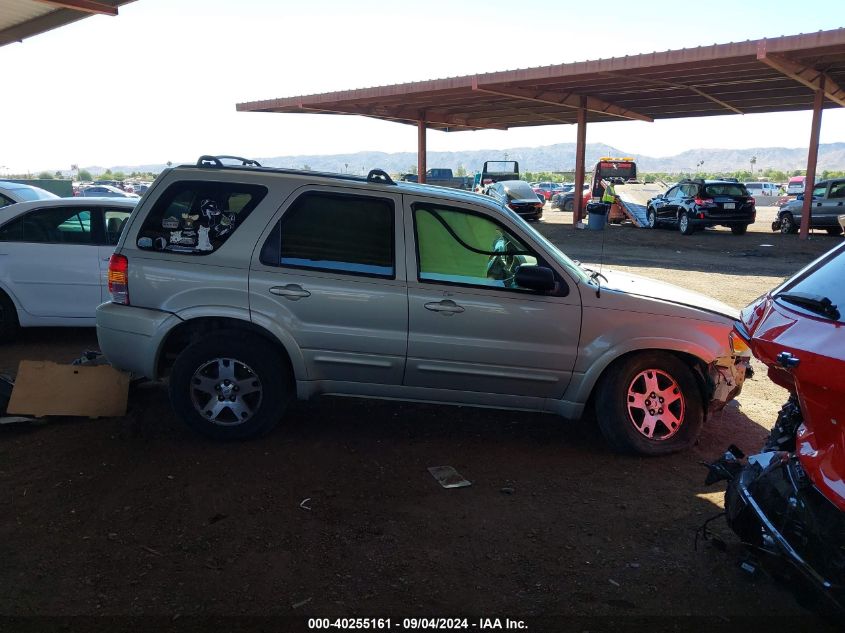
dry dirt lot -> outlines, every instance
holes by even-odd
[[[589,419],[573,423],[539,414],[333,398],[295,404],[285,423],[267,438],[240,444],[216,444],[194,435],[173,418],[162,384],[146,384],[131,391],[129,415],[121,419],[58,419],[26,427],[0,427],[0,615],[213,615],[238,615],[407,617],[464,615],[508,617],[639,616],[684,617],[683,626],[732,627],[736,616],[767,616],[769,630],[804,612],[766,576],[748,577],[737,569],[737,544],[720,521],[713,526],[729,544],[727,553],[695,541],[696,528],[719,510],[722,488],[704,488],[701,461],[714,458],[731,442],[750,449],[758,447],[786,395],[758,370],[738,401],[708,423],[698,445],[687,453],[654,460],[611,455]],[[656,277],[708,293],[739,308],[841,240],[817,233],[807,242],[770,232],[764,209],[757,226],[743,237],[718,228],[683,237],[676,231],[610,226],[603,232],[574,231],[570,215],[548,210],[538,228],[575,259]],[[19,342],[0,348],[0,371],[13,373],[20,358],[69,361],[97,343],[93,331],[49,329],[23,332]],[[443,490],[425,469],[449,464],[474,483],[469,488]],[[611,620],[598,620],[577,630],[603,630]],[[562,621],[537,630],[562,630]]]

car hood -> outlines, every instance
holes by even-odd
[[[669,302],[674,304],[702,310],[732,319],[738,319],[739,311],[726,304],[711,297],[668,283],[642,276],[611,270],[606,270],[602,272],[606,280],[601,280],[602,288],[619,291],[632,295]]]

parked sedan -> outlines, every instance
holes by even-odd
[[[494,183],[488,187],[487,194],[497,200],[503,205],[509,208],[527,220],[541,220],[543,212],[543,203],[527,182],[519,180],[508,180]]]
[[[41,188],[26,184],[7,181],[0,181],[0,207],[4,207],[15,203],[34,200],[45,200],[59,198],[55,194]]]
[[[822,180],[814,185],[812,196],[810,222],[810,228],[816,228],[825,229],[830,235],[838,235],[843,233],[838,221],[838,216],[845,213],[845,179]],[[804,194],[800,194],[797,199],[790,201],[782,207],[772,225],[772,229],[784,233],[796,233],[800,226],[803,207]]]
[[[719,225],[728,226],[735,235],[742,235],[747,231],[747,227],[755,221],[756,213],[755,200],[742,183],[725,180],[705,180],[697,179],[680,182],[665,193],[648,201],[647,206],[647,220],[649,228],[656,228],[661,225],[676,225],[683,235],[688,235],[700,228]]]
[[[553,195],[551,199],[551,204],[552,208],[567,211],[572,211],[574,207],[575,185],[570,185],[564,190]],[[584,209],[591,196],[590,185],[586,183],[582,187],[583,207]]]
[[[116,187],[109,185],[94,185],[92,186],[80,189],[79,195],[82,197],[102,197],[125,198],[132,198],[137,200],[140,197],[134,193],[128,193]]]
[[[58,198],[17,203],[0,209],[0,340],[12,338],[18,327],[45,326],[94,326],[96,306],[110,297],[107,287],[108,261],[125,223],[138,199],[112,199]]]

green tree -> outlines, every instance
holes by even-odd
[[[82,169],[78,171],[78,177],[80,181],[92,181],[93,177],[89,171],[85,169]]]
[[[50,180],[55,179],[54,175],[49,172],[45,171],[41,171],[37,176],[38,179]]]

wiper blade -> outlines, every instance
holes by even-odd
[[[840,313],[837,306],[827,297],[806,293],[794,292],[792,293],[780,293],[774,298],[799,306],[819,315],[835,320],[840,320]]]

